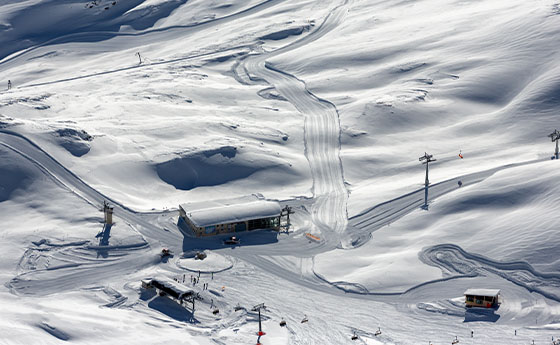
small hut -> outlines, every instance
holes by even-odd
[[[464,292],[465,298],[465,303],[466,307],[477,307],[492,308],[497,307],[500,303],[500,289],[469,289]]]
[[[169,296],[173,298],[177,301],[181,303],[185,300],[188,300],[194,296],[195,294],[194,290],[190,289],[179,283],[175,281],[165,278],[155,278],[151,279],[146,279],[142,280],[142,288],[148,289],[149,288],[156,288],[162,296],[165,295]]]

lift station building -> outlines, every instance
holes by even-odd
[[[192,203],[186,203],[179,205],[180,216],[192,231],[196,237],[211,236],[219,234],[249,231],[263,229],[269,229],[280,230],[281,205],[276,201],[268,200],[258,193],[253,195],[232,199],[216,200]]]

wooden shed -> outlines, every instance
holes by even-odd
[[[179,205],[180,216],[183,220],[197,237],[207,236],[211,236],[219,234],[249,231],[261,229],[270,229],[279,230],[280,226],[281,206],[277,201],[268,200],[258,193],[253,195],[232,199],[228,199],[216,200],[192,203],[186,203]]]
[[[477,307],[492,308],[497,307],[500,303],[500,289],[469,289],[464,292],[465,298],[465,303],[466,307]]]

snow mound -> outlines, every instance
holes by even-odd
[[[192,258],[182,258],[177,260],[176,265],[180,268],[194,272],[208,273],[224,271],[233,268],[233,262],[230,258],[215,253],[211,251],[203,251],[207,256],[205,259],[201,260],[194,257]]]
[[[88,142],[92,141],[93,137],[83,130],[78,130],[71,128],[62,128],[54,131],[54,134],[57,138],[57,142],[64,148],[74,156],[80,157],[86,154],[90,151],[90,146]]]

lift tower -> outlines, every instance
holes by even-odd
[[[263,337],[266,333],[262,331],[261,316],[261,309],[266,309],[266,308],[263,302],[260,304],[256,305],[250,310],[254,311],[258,311],[259,321],[259,330],[257,334],[258,336],[257,345],[263,345],[260,343],[260,339],[262,335]]]
[[[433,159],[433,155],[430,155],[425,152],[425,155],[419,158],[419,161],[423,163],[421,164],[426,164],[426,169],[425,184],[426,188],[429,184],[428,172],[429,170],[429,163],[437,160],[434,157]]]
[[[257,334],[259,337],[264,335],[267,334],[262,331],[261,318],[261,309],[266,309],[264,303],[260,303],[262,304],[257,305],[252,308],[252,311],[258,311],[259,321],[259,331]]]

